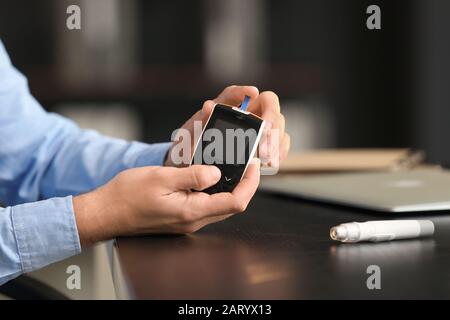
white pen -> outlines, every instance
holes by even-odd
[[[387,220],[383,221],[369,221],[361,223],[356,222],[346,223],[330,228],[330,237],[334,240],[343,242],[352,243],[363,241],[377,242],[384,241],[388,241],[398,239],[404,239],[430,236],[434,234],[434,225],[432,221],[428,220]]]

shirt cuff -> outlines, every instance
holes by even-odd
[[[23,273],[29,272],[77,254],[81,252],[81,248],[74,213],[72,202],[72,196],[60,198],[53,198],[41,201],[19,205],[12,207],[12,222]]]

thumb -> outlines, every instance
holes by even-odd
[[[211,114],[216,104],[213,100],[208,100],[204,102],[204,103],[201,110],[201,119],[203,122],[203,127],[206,123],[206,122]]]
[[[192,165],[192,166],[177,169],[177,173],[174,178],[174,185],[175,189],[180,190],[189,190],[193,189],[199,191],[203,190],[215,184],[219,181],[221,176],[221,172],[216,166],[202,165]]]

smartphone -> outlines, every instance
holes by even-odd
[[[216,104],[208,120],[196,145],[191,162],[191,164],[216,165],[222,172],[221,178],[217,184],[201,191],[211,194],[222,192],[232,192],[244,175],[249,164],[256,152],[260,138],[261,138],[265,123],[263,119],[247,111],[240,110],[239,108],[222,104]]]

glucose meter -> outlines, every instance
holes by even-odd
[[[264,120],[246,110],[249,99],[247,96],[240,108],[222,104],[216,104],[206,124],[203,129],[201,136],[197,143],[191,162],[191,164],[216,165],[222,172],[221,178],[217,184],[202,191],[211,194],[221,192],[232,192],[235,187],[242,178],[250,162],[254,156],[264,128]]]

